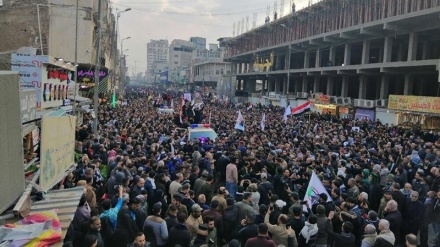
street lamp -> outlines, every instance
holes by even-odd
[[[114,48],[114,52],[113,71],[113,78],[112,82],[113,88],[112,87],[113,93],[113,97],[115,97],[115,93],[116,77],[116,61],[120,59],[118,59],[117,50],[118,35],[119,27],[119,18],[122,12],[123,13],[131,10],[131,8],[126,8],[125,10],[119,11],[116,8],[116,17],[115,32],[115,36],[114,40],[115,44]],[[122,53],[122,50],[121,51]]]
[[[121,39],[121,50],[120,48],[121,54],[121,59],[124,55],[123,54],[124,49],[123,51],[123,44],[124,40],[127,40],[131,38],[129,35],[128,37]],[[122,82],[122,74],[123,76],[122,69],[122,58],[120,62],[119,74],[120,82]]]

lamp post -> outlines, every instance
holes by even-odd
[[[125,77],[123,80],[122,77],[123,73],[122,72],[122,58],[124,57],[123,52],[124,51],[123,48],[123,44],[124,40],[127,40],[131,38],[129,35],[128,37],[121,39],[121,49],[120,47],[121,54],[120,63],[119,74],[120,82],[121,82],[125,81]]]
[[[117,54],[117,43],[118,39],[119,23],[119,18],[122,12],[123,13],[131,10],[131,8],[126,8],[125,10],[119,11],[116,8],[116,18],[115,33],[115,37],[114,42],[115,40],[114,53],[114,57],[115,61],[113,63],[113,74],[114,79],[112,85],[113,83],[113,89],[116,84],[116,61],[119,60]],[[122,50],[121,51],[122,53]],[[121,78],[120,79],[121,81]]]

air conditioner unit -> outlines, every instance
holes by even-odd
[[[375,105],[378,107],[382,107],[382,102],[381,101],[383,100],[375,100]]]
[[[366,103],[364,103],[366,108],[374,108],[375,106],[375,101],[373,100],[365,100],[364,102]]]
[[[338,103],[336,102],[337,98],[336,96],[330,96],[330,103],[333,104]]]
[[[349,97],[345,98],[342,98],[343,102],[342,104],[344,105],[348,105],[352,104],[351,98]]]
[[[384,100],[381,100],[383,108],[384,107],[388,107],[388,104],[389,100],[387,99],[382,99]]]
[[[366,107],[364,106],[365,104],[365,100],[361,99],[354,99],[354,106],[357,107]]]
[[[339,97],[337,98],[336,99],[336,104],[341,105],[343,104],[343,98]]]
[[[302,92],[298,92],[297,95],[298,98],[308,98],[308,93]]]

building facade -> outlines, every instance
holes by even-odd
[[[206,38],[200,37],[190,37],[190,40],[189,41],[195,44],[195,48],[198,50],[205,50],[206,48]]]
[[[169,80],[172,82],[178,82],[181,78],[181,71],[188,71],[184,73],[187,74],[187,78],[189,81],[189,73],[192,61],[192,56],[193,52],[196,48],[196,46],[193,42],[182,40],[175,39],[171,43],[169,47],[169,76],[170,74]]]
[[[36,55],[48,55],[52,57],[61,58],[65,61],[74,63],[75,59],[75,42],[77,45],[77,64],[84,64],[92,65],[96,64],[97,32],[94,31],[97,25],[98,9],[98,1],[87,1],[81,4],[78,9],[78,36],[75,38],[76,28],[76,0],[41,0],[31,1],[27,0],[21,1],[3,0],[3,5],[0,9],[0,29],[2,33],[2,42],[0,42],[0,52],[10,52],[15,51],[21,47],[32,47],[37,49]],[[109,0],[103,0],[101,8],[101,41],[100,45],[101,53],[99,60],[101,66],[112,69],[116,66],[118,54],[114,51],[117,47],[115,36],[115,19],[109,4]],[[111,83],[107,79],[104,83]]]
[[[168,40],[164,39],[158,40],[151,40],[147,45],[147,80],[152,81],[156,75],[168,67],[168,51],[169,45]]]
[[[440,44],[440,22],[438,18],[440,11],[440,5],[438,1],[419,0],[407,7],[403,1],[390,1],[374,0],[366,2],[362,0],[344,1],[325,0],[228,40],[227,39],[226,60],[232,62],[232,75],[237,78],[234,83],[235,89],[245,89],[250,93],[255,92],[257,79],[263,81],[263,93],[272,92],[281,95],[288,95],[304,98],[320,93],[328,95],[335,104],[340,99],[343,104],[350,104],[356,107],[365,107],[386,106],[389,95],[409,95],[438,96]]]

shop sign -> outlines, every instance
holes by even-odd
[[[24,90],[20,91],[20,99],[21,115],[22,123],[31,121],[36,119],[37,101],[37,97],[36,90]]]
[[[42,87],[42,73],[43,63],[48,63],[48,57],[46,56],[33,55],[13,53],[11,55],[11,71],[18,71],[20,76],[20,89],[22,90],[35,89],[39,92]],[[36,95],[36,102],[37,108],[41,108],[41,93],[38,93]]]
[[[347,107],[340,107],[339,109],[339,113],[342,114],[348,115],[349,113],[349,108]]]
[[[389,96],[388,108],[391,109],[405,111],[422,112],[427,113],[440,114],[440,97],[435,97],[415,96],[393,95]]]
[[[330,104],[330,96],[328,95],[319,94],[315,95],[315,102],[313,103],[318,104]]]

